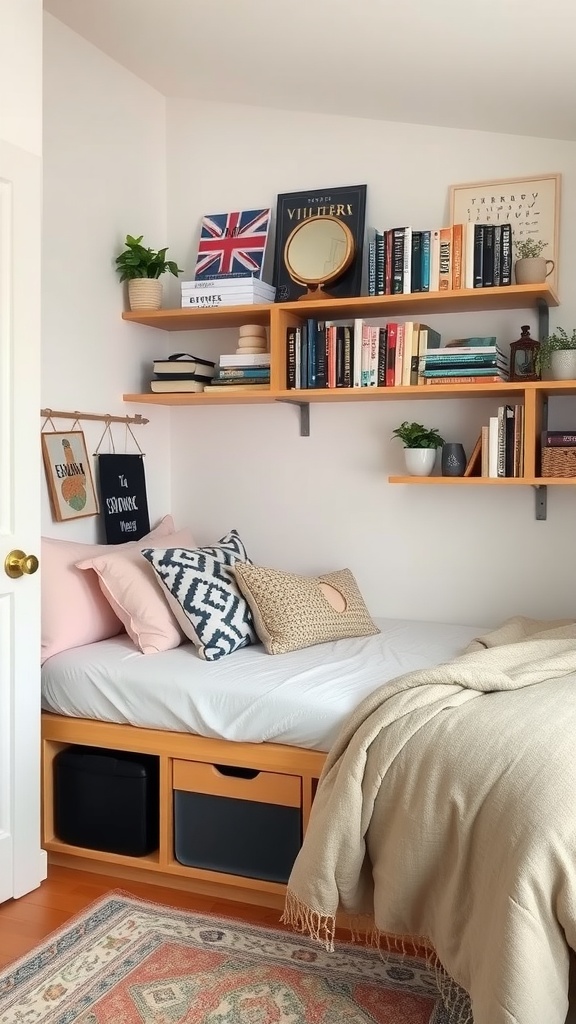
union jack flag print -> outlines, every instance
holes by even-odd
[[[195,280],[218,279],[236,277],[248,278],[252,277],[261,278],[270,222],[271,209],[262,209],[203,216],[195,273]]]

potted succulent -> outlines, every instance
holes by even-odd
[[[176,277],[183,272],[176,262],[165,259],[168,246],[156,251],[141,245],[143,236],[135,237],[127,235],[125,241],[126,248],[115,260],[121,283],[127,279],[130,309],[160,309],[162,304],[162,282],[158,279],[165,273],[170,273]]]
[[[416,422],[405,421],[393,431],[393,437],[397,437],[404,443],[404,453],[406,468],[410,475],[427,476],[431,474],[436,460],[436,450],[444,445],[444,440],[439,434],[437,428],[428,428]]]
[[[549,370],[551,380],[576,380],[576,329],[569,335],[565,329],[558,327],[553,333],[549,335],[541,342],[540,347],[536,355],[536,363],[537,369],[540,373],[544,370]]]
[[[548,244],[546,241],[529,238],[514,241],[514,247],[516,251],[515,278],[517,284],[528,284],[543,283],[553,270],[555,265],[553,260],[547,260],[541,255]],[[547,269],[549,263],[551,269]]]

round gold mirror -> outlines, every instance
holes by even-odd
[[[304,220],[295,227],[287,239],[284,252],[285,265],[292,279],[296,282],[308,286],[308,291],[299,298],[306,299],[320,299],[326,296],[324,285],[339,278],[350,265],[354,256],[354,239],[351,231],[347,224],[336,217],[327,215]]]

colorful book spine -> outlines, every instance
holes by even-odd
[[[428,292],[430,289],[430,239],[431,233],[429,230],[421,231],[421,292]]]
[[[576,433],[556,431],[544,431],[542,434],[542,442],[545,447],[576,447]]]
[[[452,227],[445,227],[440,230],[439,280],[439,290],[442,291],[450,290],[452,286]]]
[[[217,378],[220,380],[242,378],[270,378],[270,369],[261,367],[247,367],[245,368],[222,368],[218,371]],[[288,336],[288,346],[289,350],[295,346],[295,328],[290,328]],[[288,362],[290,362],[290,356]]]
[[[431,385],[454,384],[462,385],[463,384],[495,384],[493,383],[503,384],[503,378],[498,375],[481,376],[472,374],[464,376],[455,376],[427,377],[424,382],[427,386]]]

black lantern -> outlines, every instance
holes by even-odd
[[[510,344],[509,380],[522,382],[529,381],[535,381],[539,379],[539,374],[536,367],[536,357],[540,347],[540,342],[531,339],[529,326],[522,326],[520,339]]]

